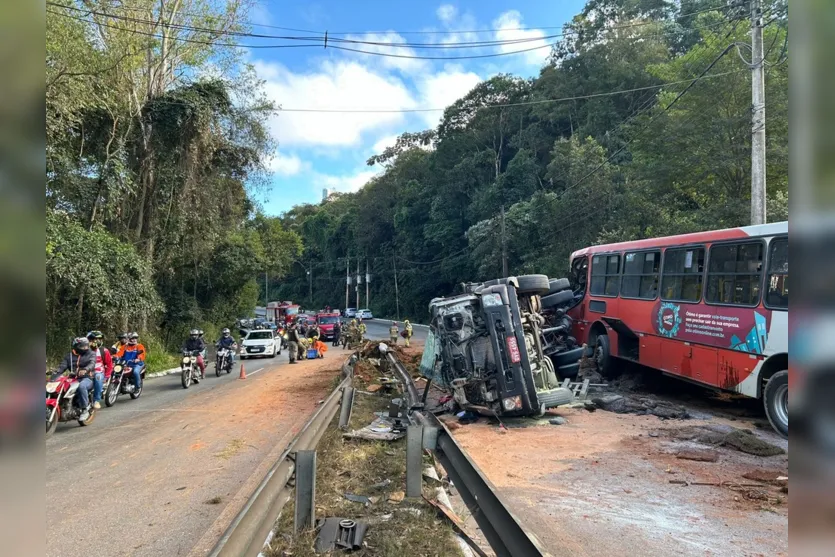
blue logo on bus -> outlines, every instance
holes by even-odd
[[[670,338],[674,337],[678,334],[681,322],[680,311],[680,305],[668,302],[663,302],[659,308],[657,318],[658,332],[662,335]]]

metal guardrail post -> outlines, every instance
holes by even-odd
[[[354,387],[346,387],[343,391],[340,406],[340,412],[338,426],[341,430],[347,428],[351,416],[354,397]]]
[[[417,425],[410,425],[407,427],[406,478],[406,496],[412,498],[422,497],[422,457],[423,435],[423,426]]]
[[[301,450],[296,453],[295,460],[295,501],[294,534],[313,527],[315,523],[315,488],[316,466],[316,450]]]

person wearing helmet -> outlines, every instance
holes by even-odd
[[[95,365],[93,373],[94,393],[93,401],[93,406],[96,410],[101,408],[100,402],[102,397],[103,387],[105,379],[109,378],[113,369],[113,363],[110,351],[104,347],[104,336],[101,331],[95,330],[87,333],[87,338],[90,344],[90,349],[95,357]]]
[[[118,359],[125,359],[125,365],[132,370],[133,378],[133,383],[136,390],[140,389],[142,383],[141,372],[145,365],[146,351],[145,347],[139,341],[139,336],[137,332],[132,332],[128,334],[127,343],[118,350],[116,355]]]
[[[407,318],[404,322],[405,342],[405,346],[408,347],[410,346],[410,340],[413,334],[413,329],[410,322]]]
[[[127,343],[128,332],[124,332],[119,334],[117,338],[117,342],[111,347],[110,351],[114,356],[118,352],[121,347],[126,345]]]
[[[202,329],[198,329],[198,335],[201,340],[203,340],[205,346],[202,352],[202,356],[204,360],[204,362],[207,358],[207,354],[208,346],[205,342],[204,335],[204,330]]]
[[[93,387],[92,373],[95,368],[95,355],[90,349],[90,341],[85,337],[78,337],[73,340],[71,352],[62,360],[53,376],[53,380],[66,372],[71,376],[77,377],[79,381],[79,386],[76,392],[76,401],[82,410],[82,415],[78,418],[83,421],[89,417],[89,392]]]
[[[216,348],[224,348],[229,349],[231,353],[230,364],[234,366],[235,362],[235,349],[237,345],[236,341],[233,337],[229,328],[224,328],[221,332],[221,337],[216,344]]]
[[[399,334],[399,330],[397,322],[392,322],[389,331],[391,345],[392,344],[396,346]]]
[[[200,352],[197,356],[197,365],[201,372],[201,377],[205,379],[205,362],[204,355],[206,348],[205,342],[201,336],[199,329],[194,328],[190,330],[189,336],[185,341],[182,347],[182,351],[195,352]]]
[[[297,359],[300,336],[299,332],[297,328],[296,322],[291,320],[287,326],[288,354],[290,364],[295,364]]]

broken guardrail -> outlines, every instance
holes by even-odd
[[[354,366],[358,357],[355,353],[342,366],[343,381],[324,401],[297,434],[271,468],[209,554],[210,557],[256,557],[271,538],[275,523],[282,509],[293,494],[293,488],[290,484],[295,472],[295,456],[297,452],[315,449],[340,407],[340,402],[343,398],[343,392],[351,388]]]
[[[542,557],[541,545],[535,537],[526,531],[500,498],[496,490],[457,442],[446,427],[437,417],[423,409],[423,404],[411,376],[392,351],[386,351],[386,358],[397,374],[404,387],[404,393],[408,403],[407,412],[411,421],[437,431],[437,439],[434,444],[434,453],[444,467],[485,537],[498,557]]]

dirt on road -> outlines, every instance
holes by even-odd
[[[787,481],[777,478],[788,477],[788,454],[764,457],[748,454],[731,445],[704,442],[699,430],[747,438],[746,423],[718,418],[707,420],[661,420],[655,416],[591,412],[581,409],[560,409],[544,419],[506,422],[506,429],[483,418],[477,423],[458,427],[453,434],[510,505],[513,511],[540,539],[552,555],[593,556],[624,554],[647,555],[787,555],[788,546]],[[756,438],[787,450],[787,442],[766,432],[757,432]],[[568,421],[563,425],[551,425],[547,419],[559,415]]]
[[[47,506],[47,555],[206,555],[274,461],[333,386],[346,352],[332,351],[327,359],[306,361],[294,366],[267,360],[245,363],[250,374],[245,382],[233,377],[207,377],[207,383],[224,380],[227,384],[211,390],[202,390],[203,384],[192,387],[182,399],[165,407],[148,407],[153,400],[121,401],[117,404],[133,405],[122,424],[88,436],[75,435],[62,442],[59,431],[54,442],[47,447]],[[173,376],[152,381],[169,381],[175,390],[180,378]],[[88,509],[77,510],[77,502],[92,499]]]

